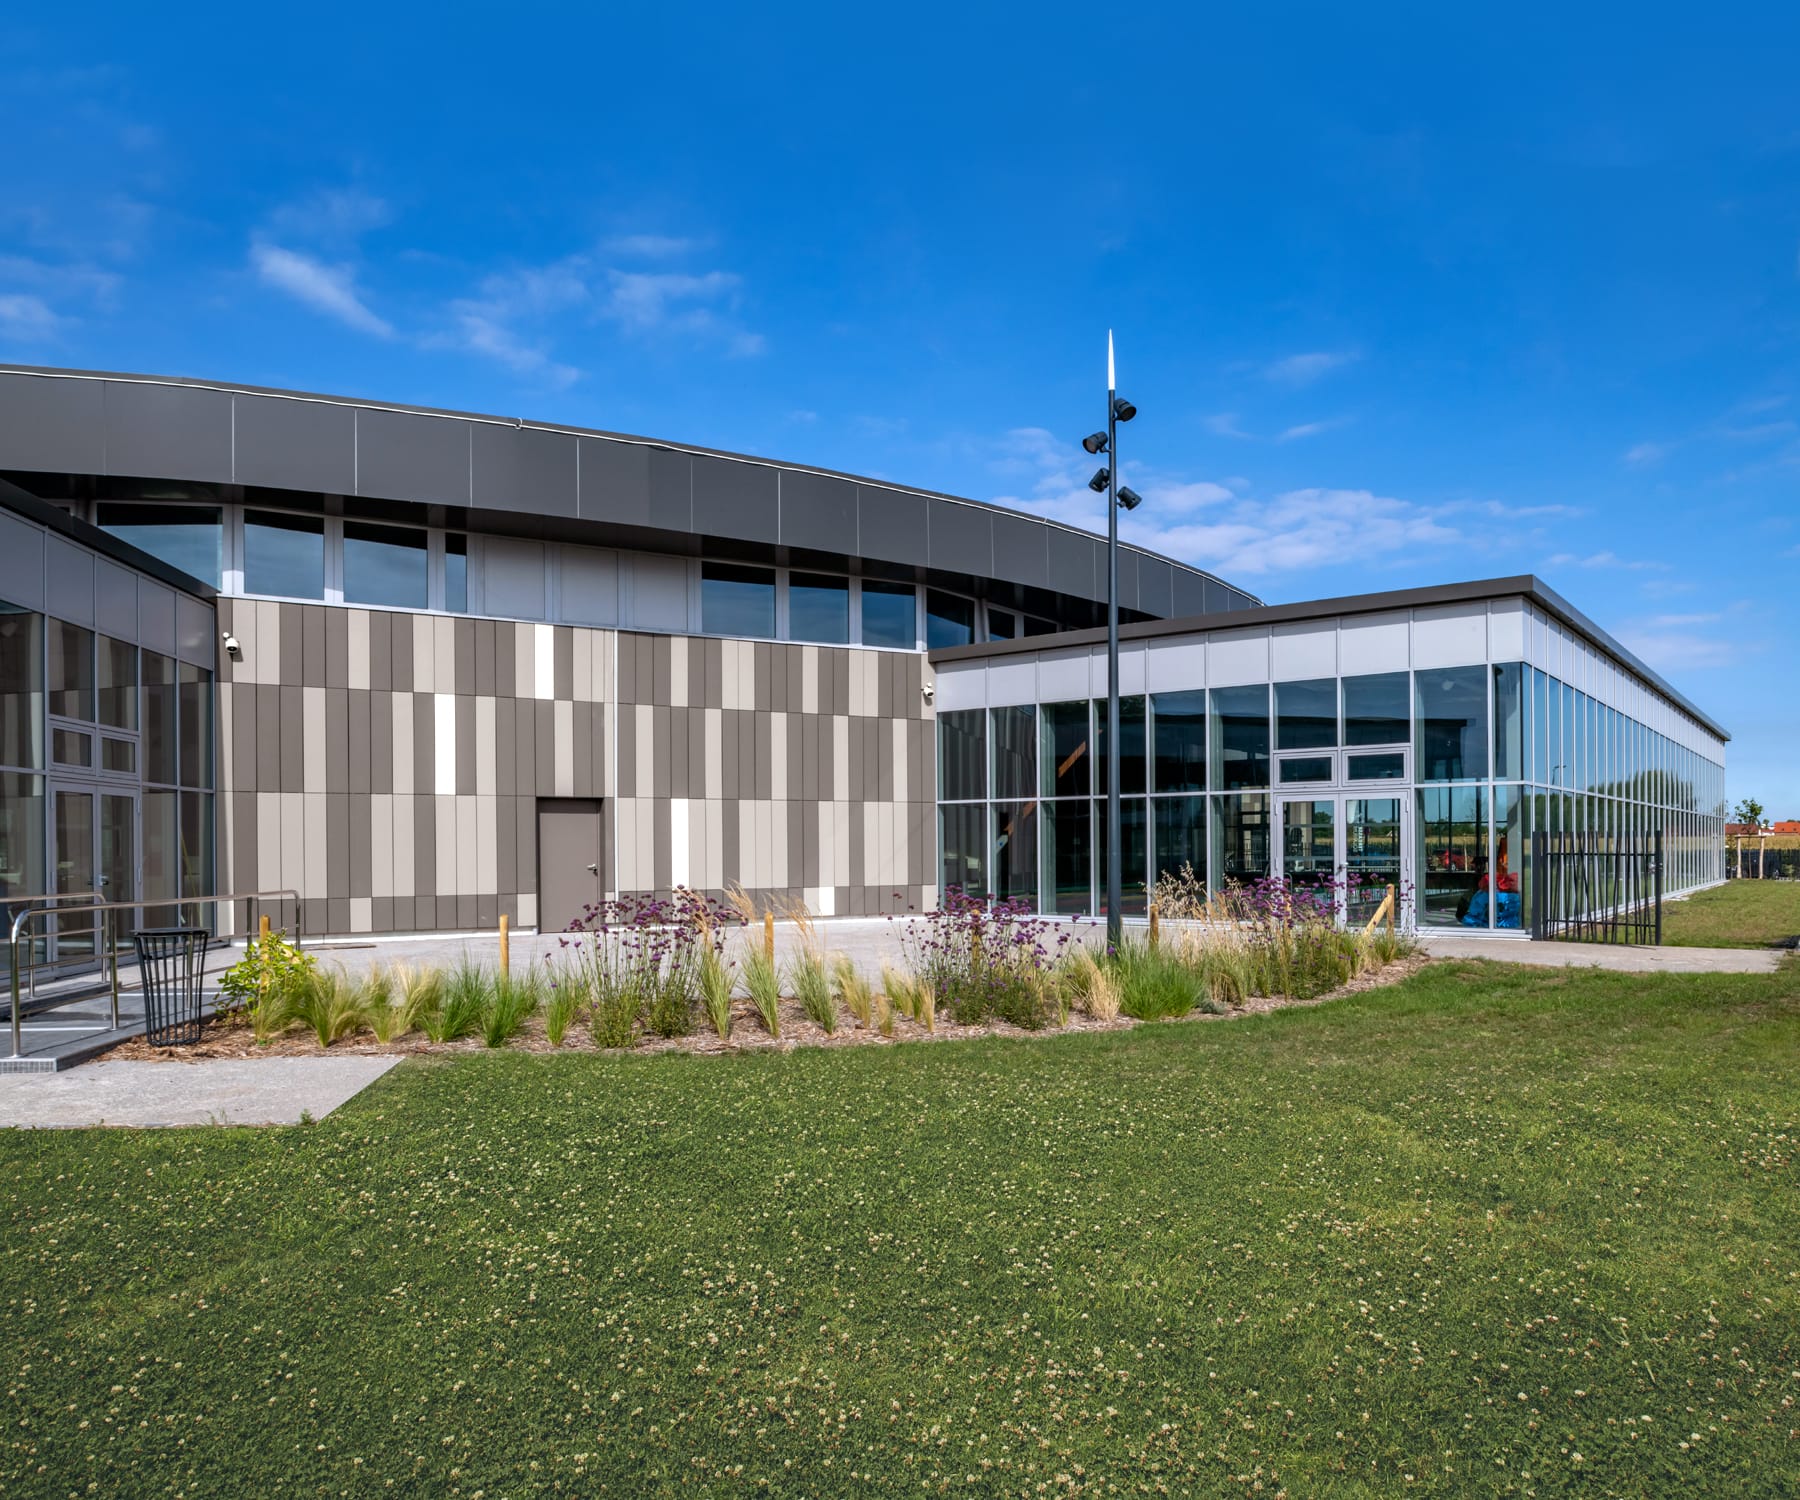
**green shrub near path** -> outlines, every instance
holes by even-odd
[[[1771,976],[1653,976],[1437,963],[1403,984],[1257,1018],[1023,1039],[698,1058],[488,1052],[410,1060],[322,1122],[289,1130],[68,1131],[0,1134],[0,1281],[9,1403],[0,1442],[0,1493],[225,1496],[299,1494],[1090,1494],[1790,1495],[1800,1491],[1799,968]]]

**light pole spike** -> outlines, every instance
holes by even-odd
[[[1109,395],[1116,391],[1116,380],[1113,331],[1109,328],[1108,335],[1108,387]]]

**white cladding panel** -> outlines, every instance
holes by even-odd
[[[1266,629],[1215,632],[1208,641],[1208,677],[1211,686],[1233,686],[1268,681],[1270,664],[1270,632]]]
[[[487,614],[520,619],[541,620],[545,615],[544,545],[539,542],[488,536],[482,544],[484,609]]]
[[[1345,618],[1341,623],[1339,657],[1341,673],[1347,676],[1407,670],[1411,664],[1409,617],[1403,612]]]
[[[1338,668],[1338,622],[1334,619],[1277,625],[1273,633],[1273,673],[1275,681],[1295,681],[1336,676]]]
[[[1423,669],[1482,664],[1487,661],[1487,607],[1484,603],[1417,608],[1413,616],[1413,665]]]

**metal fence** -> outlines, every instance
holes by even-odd
[[[1726,855],[1726,874],[1728,879],[1800,879],[1800,849],[1759,847],[1759,841],[1745,840],[1740,847],[1728,848]]]
[[[1661,878],[1662,836],[1660,830],[1647,833],[1537,832],[1533,835],[1532,932],[1533,938],[1609,944],[1661,944]]]

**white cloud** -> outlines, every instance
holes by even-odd
[[[1329,373],[1356,361],[1360,356],[1352,351],[1315,351],[1288,356],[1268,364],[1263,371],[1265,378],[1278,383],[1298,387],[1308,385]]]
[[[357,291],[353,269],[344,265],[330,265],[311,256],[261,240],[252,245],[250,261],[263,282],[358,331],[385,338],[393,337],[393,326],[368,307]]]
[[[610,255],[622,258],[644,260],[666,260],[684,255],[702,247],[703,242],[689,238],[643,233],[616,236],[606,240],[604,248]]]
[[[1222,412],[1208,415],[1203,418],[1203,424],[1208,431],[1218,436],[1240,439],[1250,439],[1253,435],[1242,428],[1239,422],[1239,414],[1235,412]]]
[[[1226,484],[1182,479],[1133,468],[1128,480],[1146,497],[1141,509],[1121,516],[1121,535],[1129,541],[1232,577],[1268,575],[1332,564],[1387,563],[1407,548],[1456,546],[1464,552],[1478,550],[1478,542],[1445,525],[1426,508],[1367,491],[1314,488],[1292,490],[1265,501],[1240,494]],[[996,472],[1019,481],[995,502],[1090,529],[1105,522],[1105,501],[1086,487],[1091,468],[1102,460],[1076,456],[1044,429],[1024,428],[1005,434],[989,466]]]
[[[1632,571],[1665,571],[1671,566],[1665,562],[1649,560],[1632,560],[1621,558],[1608,549],[1585,556],[1569,553],[1558,553],[1547,559],[1547,566],[1577,567],[1599,569],[1616,569]]]
[[[1690,624],[1713,623],[1717,616],[1663,616],[1624,627],[1617,632],[1621,642],[1653,668],[1668,671],[1720,668],[1732,664],[1740,655],[1733,641],[1690,628]]]
[[[1799,430],[1794,421],[1785,419],[1742,427],[1728,427],[1720,429],[1720,435],[1731,440],[1746,442],[1762,442],[1789,436]]]
[[[0,339],[22,342],[40,342],[54,337],[64,321],[42,298],[31,293],[0,294]]]
[[[1670,445],[1654,442],[1640,442],[1627,450],[1622,456],[1622,461],[1632,467],[1648,467],[1659,463],[1668,455]]]
[[[717,270],[700,274],[631,272],[610,268],[606,274],[611,288],[601,310],[633,333],[647,333],[671,327],[702,331],[716,326],[716,306],[733,298],[741,283],[736,274]]]
[[[367,233],[392,222],[393,212],[386,200],[357,188],[319,189],[302,198],[278,207],[269,217],[269,227],[283,238],[340,247],[354,243]]]
[[[1277,442],[1289,442],[1316,436],[1348,424],[1349,418],[1335,418],[1299,424],[1286,428],[1277,437]]]
[[[817,422],[819,418],[819,413],[809,409],[795,409],[788,412],[787,420],[796,424],[809,425]]]

